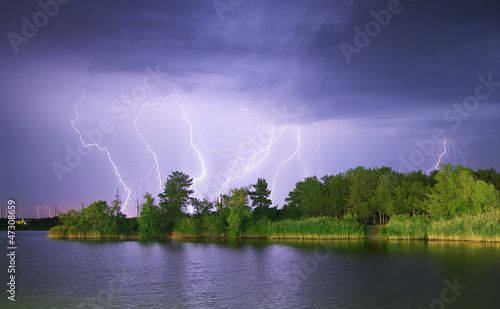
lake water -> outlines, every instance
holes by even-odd
[[[0,270],[4,291],[0,300],[0,308],[421,308],[500,308],[500,245],[444,242],[400,242],[381,240],[359,241],[209,241],[72,241],[47,239],[47,232],[17,232],[16,285],[17,292],[15,305],[7,300],[7,255],[2,253]],[[4,235],[0,244],[6,253],[6,239]]]

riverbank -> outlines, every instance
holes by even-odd
[[[139,237],[137,233],[121,235],[105,235],[101,233],[86,233],[61,225],[49,229],[49,238],[55,239],[92,240],[133,240],[156,239],[160,240],[177,239],[273,239],[277,240],[300,239],[379,239],[402,240],[425,240],[436,241],[440,240],[486,242],[500,242],[500,211],[495,210],[474,216],[466,215],[450,219],[440,219],[432,220],[425,216],[408,217],[404,216],[396,216],[392,218],[387,226],[381,225],[365,225],[352,219],[342,219],[325,217],[311,218],[299,220],[284,220],[264,223],[259,230],[252,233],[245,233],[237,237],[230,237],[226,234],[214,234],[207,233],[199,234],[175,230],[172,233],[145,238]]]
[[[250,239],[254,238],[271,239],[361,239],[366,237],[365,226],[354,219],[342,219],[327,217],[317,217],[298,220],[293,220],[289,219],[272,222],[266,222],[261,224],[256,228],[250,231],[239,233],[240,236],[232,236],[225,233],[218,234],[206,232],[196,233],[196,228],[185,228],[176,229],[171,233],[149,237],[142,237],[145,239],[195,238],[246,238]],[[111,234],[107,234],[102,231],[86,231],[74,226],[68,226],[60,225],[49,229],[49,238],[58,239],[131,239],[132,237],[139,238],[136,234],[125,234],[119,235]]]
[[[410,218],[403,216],[394,216],[389,222],[386,229],[389,239],[442,240],[476,241],[483,242],[500,242],[500,211],[496,210],[487,212],[476,215],[464,215],[450,219],[443,219],[431,220],[425,216],[415,216]]]

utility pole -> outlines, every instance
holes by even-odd
[[[140,215],[140,213],[141,209],[140,211],[139,201],[137,197],[137,217],[141,216]]]
[[[120,196],[119,193],[119,189],[116,189],[116,195],[114,197],[117,202],[118,200],[118,205],[121,206]]]
[[[54,217],[55,217],[59,216],[57,214],[57,205],[55,205],[54,208],[55,208]]]
[[[121,211],[121,202],[119,193],[119,189],[116,189],[116,195],[114,197],[117,202],[118,208],[118,213],[122,212]]]
[[[81,207],[82,211],[84,208],[84,202],[82,202]]]

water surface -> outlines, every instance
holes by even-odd
[[[2,293],[0,308],[403,308],[474,308],[498,308],[500,303],[500,245],[458,242],[401,242],[381,240],[321,241],[185,241],[96,241],[52,240],[47,238],[47,232],[17,232],[17,291],[15,307],[7,299],[7,293]],[[4,253],[0,259],[2,282],[7,282],[7,258]],[[453,293],[448,286],[457,284],[461,287]],[[5,237],[0,244],[6,252]]]

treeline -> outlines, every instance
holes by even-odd
[[[177,235],[184,237],[253,237],[280,238],[337,238],[364,237],[363,225],[353,218],[342,220],[335,218],[321,217],[323,218],[305,217],[298,220],[288,217],[276,207],[272,207],[272,203],[269,197],[271,192],[265,179],[259,178],[255,184],[248,187],[231,189],[228,194],[222,195],[219,200],[213,201],[191,197],[192,180],[188,175],[178,172],[173,172],[167,179],[163,193],[159,194],[159,204],[155,205],[155,199],[149,194],[144,195],[146,201],[143,205],[139,219],[139,238],[147,238],[162,237],[166,234]]]
[[[114,238],[123,239],[137,234],[138,224],[136,218],[127,218],[124,214],[120,212],[119,201],[113,201],[110,207],[106,201],[96,201],[80,211],[76,211],[71,209],[64,213],[58,212],[58,225],[49,230],[49,237],[58,238],[92,238],[96,239],[107,238]]]
[[[454,167],[448,164],[428,175],[421,172],[399,173],[387,167],[369,169],[358,167],[336,175],[325,176],[321,178],[309,177],[297,183],[286,199],[286,204],[280,209],[272,204],[266,179],[259,178],[252,186],[233,189],[215,201],[192,197],[192,179],[187,175],[177,171],[168,176],[163,192],[158,195],[158,202],[147,192],[138,219],[126,219],[115,203],[111,208],[103,201],[96,202],[80,212],[72,210],[60,215],[61,226],[51,230],[51,237],[121,236],[135,234],[140,238],[153,238],[171,235],[198,237],[266,237],[271,238],[364,237],[364,224],[387,224],[392,217],[403,226],[408,225],[406,221],[411,222],[450,220],[467,216],[475,217],[500,209],[500,174],[493,169],[475,171],[463,166]],[[392,236],[404,235],[404,230],[390,230],[390,223],[386,232],[397,231]]]
[[[364,223],[381,224],[387,224],[389,218],[399,215],[410,216],[424,215],[430,218],[451,218],[467,214],[472,215],[500,207],[500,174],[493,169],[475,171],[463,166],[454,167],[449,164],[443,165],[429,176],[419,171],[404,173],[395,172],[389,167],[369,169],[358,167],[333,176],[325,176],[320,179],[314,176],[297,183],[294,189],[286,200],[287,204],[282,209],[283,216],[290,218],[321,216],[342,217],[348,213]]]

